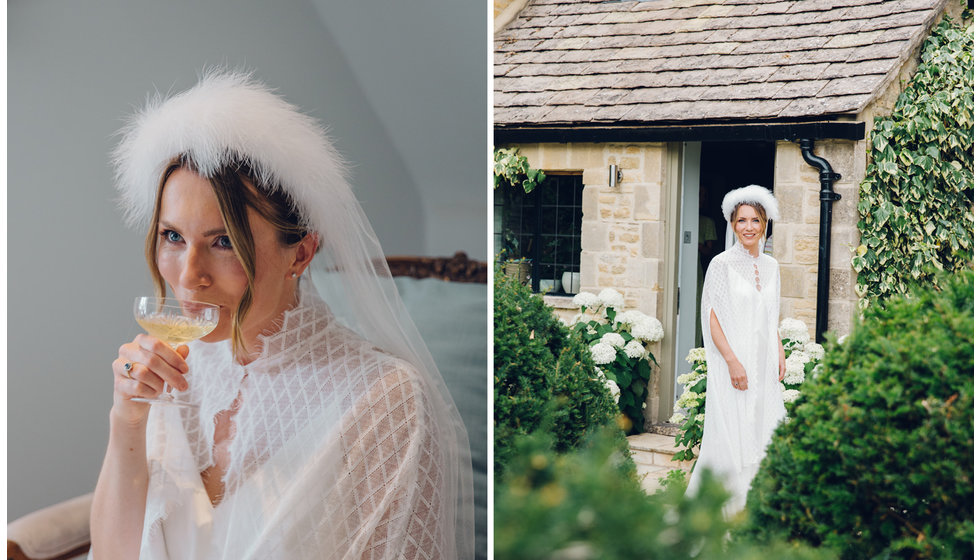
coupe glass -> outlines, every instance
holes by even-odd
[[[219,307],[212,304],[172,298],[142,296],[135,299],[134,314],[136,320],[147,333],[169,344],[172,348],[207,335],[217,326],[219,319]],[[133,401],[179,406],[195,406],[177,399],[169,390],[169,386],[165,382],[162,394],[155,399],[133,398]]]

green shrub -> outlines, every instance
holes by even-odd
[[[939,290],[916,287],[909,298],[897,296],[870,307],[845,342],[828,349],[820,375],[804,386],[793,416],[778,428],[748,497],[748,537],[779,537],[835,549],[843,559],[892,558],[969,558],[973,550],[973,430],[974,306],[972,269],[942,276]]]
[[[616,559],[794,560],[813,559],[829,560],[831,555],[802,546],[784,543],[761,545],[726,542],[726,533],[733,527],[723,519],[720,510],[727,496],[721,485],[707,478],[694,499],[684,499],[684,484],[672,484],[656,496],[647,496],[634,478],[622,476],[619,467],[624,457],[615,444],[615,429],[607,428],[584,441],[580,448],[565,454],[557,454],[552,447],[552,436],[540,432],[516,439],[517,454],[500,481],[494,485],[494,558],[503,560]]]
[[[587,346],[576,338],[570,338],[568,329],[557,320],[548,306],[526,286],[497,272],[494,289],[494,469],[497,476],[514,455],[513,441],[516,436],[533,432],[545,425],[554,436],[559,452],[575,447],[590,430],[616,422],[618,410],[607,388],[596,378],[590,352]],[[625,436],[620,432],[618,445],[626,449]]]

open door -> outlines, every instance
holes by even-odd
[[[678,285],[675,338],[674,401],[682,392],[684,388],[676,383],[676,378],[691,371],[684,359],[692,348],[703,346],[703,338],[709,335],[700,323],[700,298],[704,275],[712,258],[724,250],[726,222],[720,210],[723,197],[731,190],[751,184],[757,184],[772,190],[774,181],[775,142],[685,142],[682,149],[678,263],[676,280]]]

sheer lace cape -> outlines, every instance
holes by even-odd
[[[281,331],[263,339],[262,356],[244,367],[233,360],[229,343],[191,343],[188,398],[199,408],[152,407],[147,433],[150,478],[141,558],[313,559],[334,558],[455,558],[456,469],[455,436],[449,416],[455,411],[411,364],[380,350],[339,323],[304,278],[299,305],[286,313]],[[235,398],[240,398],[222,502],[212,508],[199,473],[213,464],[215,415],[230,408]]]
[[[704,432],[699,455],[688,489],[689,493],[696,492],[706,468],[721,477],[732,496],[724,509],[729,517],[743,508],[747,492],[775,428],[785,414],[778,374],[778,353],[782,351],[777,334],[780,285],[778,263],[765,253],[754,258],[739,242],[712,259],[706,274],[702,294],[701,313],[708,370]],[[732,385],[728,367],[710,334],[710,311],[715,313],[726,339],[747,374],[748,390],[736,390]]]

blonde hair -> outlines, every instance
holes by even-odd
[[[232,347],[235,353],[246,350],[243,339],[241,327],[253,302],[256,261],[255,247],[247,211],[251,207],[280,233],[280,243],[285,247],[290,247],[300,242],[309,232],[303,225],[294,205],[280,188],[272,187],[261,187],[247,162],[239,162],[220,169],[212,177],[206,177],[218,201],[222,220],[234,252],[244,271],[247,279],[247,286],[232,317]],[[156,294],[161,297],[166,295],[166,285],[157,263],[158,231],[163,190],[171,175],[178,169],[186,169],[200,175],[194,162],[188,156],[178,156],[170,161],[162,175],[157,188],[152,217],[145,241],[145,255],[155,287]]]

